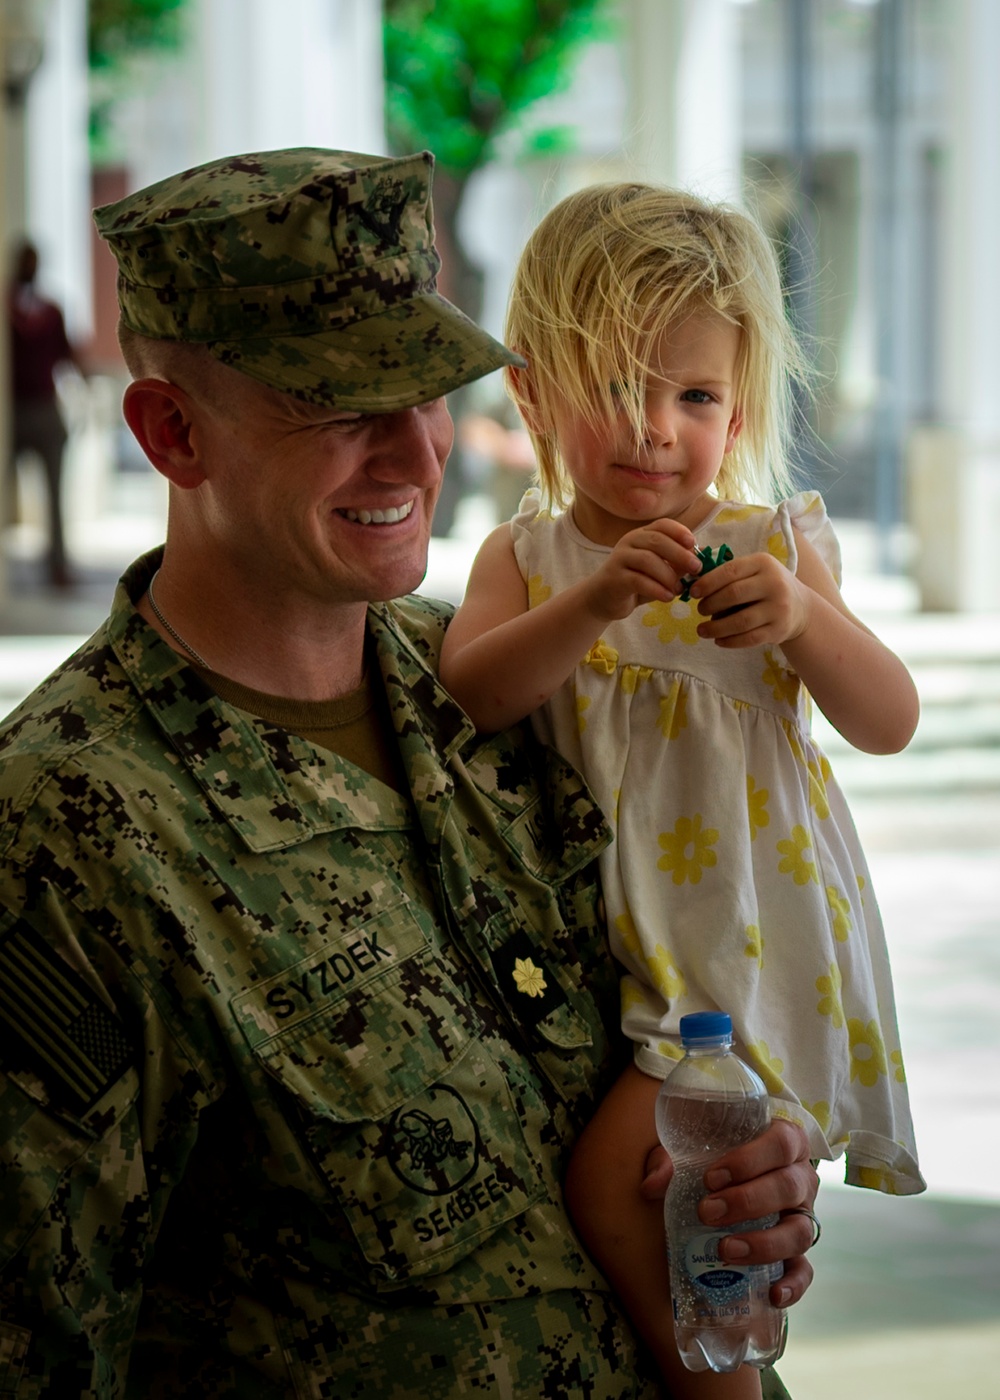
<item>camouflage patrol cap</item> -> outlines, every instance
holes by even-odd
[[[311,147],[229,157],[190,169],[95,211],[95,224],[119,262],[118,293],[122,321],[133,330],[151,338],[203,343],[222,363],[303,400],[361,411],[387,411],[428,401],[508,364],[524,363],[437,293],[430,192],[433,158],[429,152],[394,159]]]

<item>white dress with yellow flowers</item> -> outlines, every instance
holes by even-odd
[[[580,769],[616,829],[616,840],[601,859],[611,948],[626,970],[622,983],[623,1030],[635,1042],[638,1067],[662,1078],[679,1056],[679,1017],[691,1011],[719,1008],[732,1014],[737,1051],[761,1074],[772,1096],[772,1111],[805,1126],[814,1156],[831,1159],[847,1152],[846,1181],[904,1195],[924,1189],[917,1162],[883,929],[854,824],[825,757],[810,736],[808,695],[776,645],[728,651],[698,637],[695,603],[643,604],[625,621],[611,623],[565,685],[534,717],[536,730]],[[810,491],[770,508],[720,501],[696,532],[697,546],[728,544],[736,555],[768,551],[793,571],[798,557],[793,525],[816,548],[839,582],[839,548],[820,495]],[[569,513],[550,515],[535,489],[526,494],[510,529],[532,607],[593,572],[611,551],[584,538]]]

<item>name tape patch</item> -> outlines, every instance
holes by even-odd
[[[233,999],[232,1007],[250,1044],[257,1046],[355,992],[424,947],[428,939],[406,905],[400,905],[344,933],[339,939]]]

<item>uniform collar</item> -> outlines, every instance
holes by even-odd
[[[223,702],[186,660],[165,643],[134,608],[162,559],[162,547],[135,561],[120,581],[108,623],[108,640],[143,703],[178,758],[249,849],[260,852],[284,848],[336,829],[391,830],[411,825],[412,810],[406,800],[373,779],[359,789],[357,768],[338,757]],[[429,664],[437,650],[426,628],[413,628],[414,609],[405,603],[372,605],[368,616],[414,805],[423,827],[437,830],[453,784],[446,763],[474,733],[471,723],[440,685]]]

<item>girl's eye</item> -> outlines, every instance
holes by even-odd
[[[712,402],[712,396],[706,391],[698,389],[689,389],[684,396],[685,400],[698,404],[703,404]]]
[[[635,387],[627,381],[614,381],[609,387],[611,399],[617,413],[625,411],[626,405],[634,399]]]

